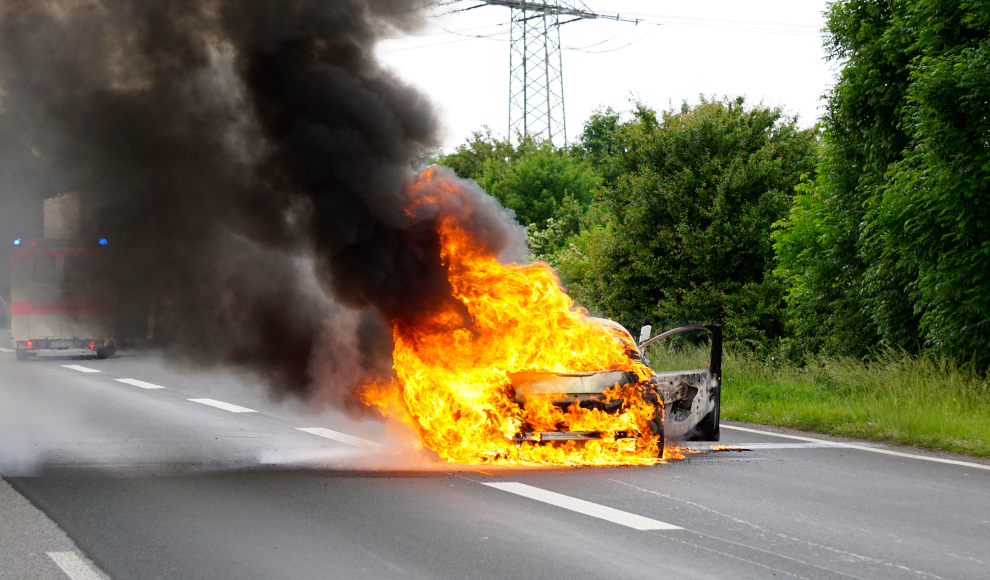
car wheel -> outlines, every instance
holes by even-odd
[[[695,440],[704,441],[720,441],[720,403],[721,389],[719,388],[716,392],[714,409],[706,416],[701,420],[695,430]]]

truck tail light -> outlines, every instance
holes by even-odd
[[[90,341],[88,344],[88,348],[91,349],[95,349],[96,347],[96,342],[94,341]]]
[[[26,344],[26,348],[30,350],[31,349],[35,349],[36,347],[35,342],[31,341],[27,341]]]

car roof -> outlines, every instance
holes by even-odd
[[[619,330],[631,336],[631,333],[623,326],[617,322],[610,319],[594,317],[588,317],[588,320],[591,320],[601,324],[604,326]]]

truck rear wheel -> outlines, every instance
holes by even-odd
[[[31,356],[30,354],[20,349],[16,349],[16,360],[21,361],[28,361]]]

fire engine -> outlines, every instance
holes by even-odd
[[[16,239],[11,254],[11,337],[16,349],[16,359],[24,361],[43,353],[67,356],[94,355],[100,358],[111,356],[116,350],[113,319],[114,309],[109,280],[110,251],[107,238],[88,240],[81,238],[80,200],[78,193],[69,193],[44,201],[44,239]]]

